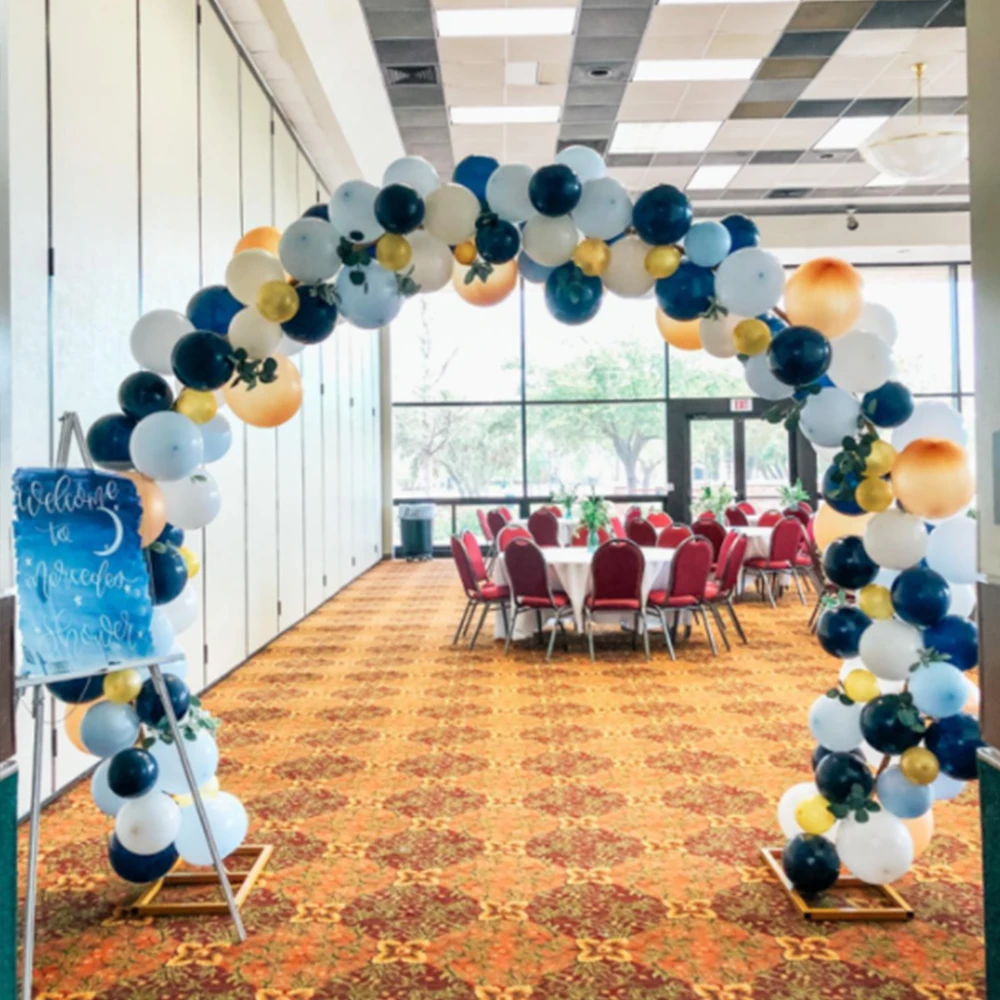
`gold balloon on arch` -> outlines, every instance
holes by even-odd
[[[695,351],[701,349],[700,323],[698,319],[686,321],[679,321],[667,316],[659,306],[656,306],[656,323],[661,336],[670,345],[680,350],[689,351]]]

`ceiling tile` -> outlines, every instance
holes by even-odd
[[[646,167],[650,166],[653,160],[653,154],[649,153],[639,154],[620,154],[610,153],[606,158],[606,163],[609,169],[620,167]]]
[[[787,31],[834,30],[852,30],[873,6],[873,0],[819,0],[819,2],[803,3],[798,9],[789,22]]]
[[[721,4],[707,4],[705,5],[658,5],[653,8],[646,31],[647,35],[675,37],[682,35],[710,35],[718,29],[726,8]]]
[[[800,118],[835,117],[844,113],[852,102],[848,99],[829,100],[815,100],[803,99],[796,102],[788,113],[790,118]]]
[[[435,31],[430,11],[429,8],[423,10],[391,11],[368,11],[367,16],[369,30],[374,40],[385,39],[434,38]]]
[[[763,150],[755,153],[752,158],[751,163],[755,165],[774,164],[791,164],[797,162],[801,154],[801,151],[795,150]]]
[[[581,140],[588,139],[610,139],[616,124],[612,121],[599,122],[563,123],[559,135],[565,139]]]
[[[780,32],[773,32],[762,34],[738,33],[727,33],[719,32],[712,36],[704,53],[693,53],[691,49],[686,52],[687,56],[703,54],[707,58],[763,58],[768,55],[778,40]]]
[[[452,138],[447,124],[442,126],[424,127],[400,127],[401,136],[406,144],[414,143],[429,144],[448,144]]]
[[[733,111],[737,103],[736,99],[719,101],[694,101],[685,99],[678,104],[671,115],[672,120],[685,121],[722,121],[727,119]]]
[[[724,14],[719,23],[718,30],[735,34],[746,32],[759,32],[763,30],[783,30],[798,7],[798,0],[791,0],[791,2],[769,2],[726,5]]]
[[[504,104],[505,88],[501,82],[492,86],[449,86],[447,94],[447,105],[452,106],[462,107],[469,106],[492,106]]]
[[[552,85],[541,85],[521,86],[509,85],[505,87],[504,99],[501,103],[513,106],[539,106],[562,105],[567,93],[567,87],[563,84],[554,84]]]
[[[560,62],[570,63],[573,51],[573,38],[569,36],[527,36],[506,38],[506,58],[511,61]]]
[[[945,4],[945,0],[876,0],[871,9],[858,26],[859,30],[920,28],[926,25],[941,11]]]
[[[775,149],[796,150],[809,149],[834,123],[836,119],[829,118],[817,119],[788,119],[780,120],[767,136],[763,137],[758,145],[759,149]]]
[[[610,36],[606,37],[579,37],[576,43],[573,58],[576,63],[613,63],[627,60],[630,68],[638,50],[641,40],[640,36]]]
[[[580,10],[577,32],[578,38],[600,38],[612,36],[628,36],[639,38],[645,29],[649,16],[649,8],[600,8],[586,7]]]
[[[426,107],[444,104],[444,94],[440,85],[394,85],[388,91],[390,102],[394,107]]]
[[[689,166],[660,166],[652,165],[647,172],[645,182],[647,187],[659,184],[669,184],[681,188],[685,186],[694,172],[694,168]]]
[[[716,134],[709,148],[714,151],[751,150],[757,150],[761,142],[777,124],[777,120],[744,120],[732,119],[724,122]]]
[[[670,167],[697,166],[708,154],[693,152],[677,152],[675,153],[658,153],[652,155],[651,165],[658,167]]]
[[[821,57],[815,58],[783,58],[765,59],[758,70],[756,80],[780,80],[784,79],[811,80],[824,68],[828,60]]]
[[[782,183],[784,176],[789,169],[788,165],[773,164],[761,165],[752,164],[743,167],[730,183],[729,187],[733,189],[764,188],[769,189]]]
[[[435,107],[395,108],[395,115],[397,122],[401,127],[408,126],[448,126],[448,120],[446,108],[442,105]]]
[[[950,115],[959,111],[966,102],[965,97],[957,96],[955,97],[924,97],[922,104],[922,113],[926,115]],[[917,115],[917,100],[912,99],[900,110],[899,115]]]
[[[736,105],[732,114],[733,119],[765,119],[782,117],[787,114],[792,105],[792,100],[786,101],[762,102],[742,102]]]
[[[709,32],[700,34],[680,35],[653,35],[647,31],[642,40],[638,55],[638,59],[657,59],[698,58],[709,55],[707,51],[714,39],[722,36],[714,36]]]
[[[562,119],[563,123],[596,122],[605,122],[613,123],[615,116],[615,107],[611,105],[578,105],[563,108]]]
[[[382,65],[409,65],[425,63],[432,64],[438,62],[439,57],[435,39],[431,38],[424,39],[394,39],[378,40],[374,42],[377,55]]]
[[[908,102],[906,98],[871,98],[855,100],[844,113],[845,117],[881,116],[880,115],[892,116],[902,109]]]
[[[837,54],[844,56],[882,56],[895,55],[911,49],[916,42],[919,34],[917,30],[900,30],[880,29],[880,30],[853,31],[841,45]],[[919,2],[919,0],[902,0],[907,3]]]
[[[743,98],[744,102],[791,102],[796,100],[807,86],[809,81],[804,79],[772,79],[768,80],[756,80],[749,85]]]
[[[722,199],[728,201],[741,202],[757,200],[763,199],[767,193],[767,189],[733,189],[731,184],[730,188],[723,192]]]
[[[596,83],[609,82],[616,82],[627,83],[632,73],[633,62],[630,58],[627,62],[613,62],[591,63],[574,62],[570,68],[569,79],[574,86],[589,86]],[[596,78],[590,74],[594,71],[598,71],[600,75]]]
[[[648,167],[614,167],[609,169],[608,174],[620,181],[628,190],[638,190],[645,186],[644,182]]]
[[[463,88],[480,89],[502,88],[505,81],[505,66],[503,62],[485,63],[459,63],[448,62],[440,64],[441,79],[451,98],[453,89]],[[497,103],[491,99],[479,103]]]
[[[439,57],[442,62],[462,63],[479,62],[502,62],[505,58],[505,47],[503,38],[490,37],[486,38],[462,38],[449,37],[436,39]]]
[[[940,12],[930,23],[931,28],[964,28],[966,24],[966,11],[965,0],[950,0]]]
[[[567,106],[580,105],[591,105],[601,103],[619,105],[626,90],[626,83],[596,83],[585,87],[572,87],[568,89],[566,97]]]
[[[782,35],[771,54],[771,58],[792,57],[819,57],[832,55],[848,37],[848,33],[843,31],[821,31],[819,32],[787,32]]]
[[[754,154],[750,151],[745,150],[721,151],[715,151],[709,150],[702,155],[701,165],[731,165],[744,164],[748,162]]]

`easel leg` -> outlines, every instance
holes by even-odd
[[[34,720],[30,817],[29,849],[24,926],[22,981],[22,999],[28,1000],[32,999],[33,959],[37,910],[39,837],[41,802],[41,785],[43,761],[44,714],[44,687],[40,684],[32,688],[32,712]]]
[[[153,665],[149,667],[151,679],[163,706],[193,800],[225,898],[240,942],[246,941],[246,933],[235,897],[222,859],[219,854],[197,782],[191,766],[169,695],[164,684],[162,674],[158,665]]]

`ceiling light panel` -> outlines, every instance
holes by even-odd
[[[689,190],[721,190],[726,188],[741,168],[740,164],[733,165],[711,165],[699,167],[685,187]]]
[[[438,10],[436,14],[438,32],[441,37],[480,37],[497,36],[502,37],[571,35],[574,29],[577,12],[575,7],[554,7],[550,8],[497,8]]]
[[[707,148],[721,125],[721,121],[693,122],[622,122],[617,125],[611,144],[610,153],[700,152]]]
[[[451,122],[456,125],[495,124],[522,124],[555,123],[559,121],[560,107],[556,105],[539,105],[537,106],[456,106],[449,109]]]
[[[860,116],[843,118],[839,120],[812,145],[814,150],[834,150],[855,149],[881,127],[888,120],[888,116]]]
[[[760,64],[760,59],[665,59],[663,60],[640,60],[637,65],[634,77],[634,81],[738,81],[751,79]]]

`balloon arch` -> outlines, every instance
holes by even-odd
[[[410,295],[433,293],[450,283],[471,305],[490,306],[510,295],[518,278],[544,283],[546,306],[560,322],[580,325],[596,317],[606,292],[631,299],[655,293],[659,333],[675,347],[738,360],[752,392],[776,404],[769,418],[799,429],[819,449],[835,449],[822,481],[823,502],[814,525],[828,587],[816,635],[823,649],[842,663],[838,679],[810,708],[808,723],[816,743],[812,779],[787,790],[777,809],[785,837],[784,869],[799,890],[815,892],[833,884],[842,866],[868,883],[887,883],[903,875],[931,838],[934,800],[953,798],[976,773],[978,693],[964,673],[978,664],[977,631],[972,621],[976,525],[968,511],[974,491],[960,415],[943,403],[919,403],[893,375],[894,319],[884,307],[864,301],[860,274],[845,261],[824,257],[804,264],[787,277],[779,259],[761,248],[758,227],[743,215],[695,222],[688,198],[674,186],[657,185],[633,200],[592,149],[576,146],[538,170],[474,155],[459,163],[449,183],[420,157],[403,157],[388,166],[382,186],[351,180],[284,230],[256,228],[239,240],[222,284],[198,290],[182,313],[159,309],[142,316],[131,333],[131,351],[142,369],[122,381],[118,412],[102,417],[88,431],[94,461],[133,479],[143,499],[142,541],[150,551],[161,650],[197,616],[197,595],[185,583],[198,567],[183,547],[183,531],[205,527],[221,509],[219,490],[206,466],[224,456],[232,440],[222,405],[254,427],[276,427],[297,413],[303,393],[297,368],[287,357],[332,335],[339,317],[368,330],[391,324]],[[105,814],[118,817],[109,860],[122,877],[144,882],[161,874],[178,858],[205,864],[204,837],[182,821],[175,764],[154,727],[142,749],[86,739],[90,706],[74,738],[107,758],[93,777],[94,799]],[[238,800],[216,789],[214,721],[191,702],[181,676],[170,681],[178,714],[188,713],[196,769],[207,784],[209,814],[223,855],[235,849],[246,834],[247,816]],[[103,727],[109,713],[151,712],[133,678],[110,675],[104,685]],[[181,383],[177,397],[164,375]]]

